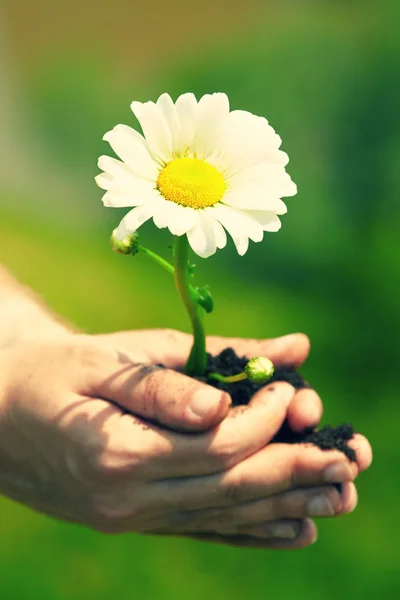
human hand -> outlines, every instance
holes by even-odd
[[[233,509],[212,510],[180,512],[175,515],[186,535],[197,530],[192,537],[232,545],[277,548],[299,548],[315,541],[317,533],[315,525],[307,516],[334,516],[353,511],[357,504],[357,492],[353,483],[347,482],[342,483],[340,492],[332,486],[296,488],[294,480],[290,492],[275,494],[266,500],[241,504]],[[117,344],[130,351],[141,348],[149,362],[156,364],[160,363],[170,368],[183,370],[192,342],[191,336],[177,331],[169,330],[139,330],[104,334],[97,336],[105,341]],[[293,334],[279,338],[266,340],[216,337],[210,335],[207,339],[207,350],[215,355],[227,347],[233,347],[239,356],[265,355],[271,358],[276,366],[300,367],[308,356],[310,347],[308,338],[303,334]],[[292,390],[292,398],[288,406],[286,417],[292,430],[297,431],[318,425],[322,415],[322,401],[313,389]],[[363,436],[357,435],[350,444],[357,452],[358,469],[362,471],[369,467],[372,457],[370,445]],[[339,474],[333,470],[330,474],[329,482],[345,481],[346,468],[340,462]],[[321,452],[314,447],[314,458],[311,453],[304,462],[311,469],[317,466],[313,462]],[[274,446],[281,458],[289,451],[288,463],[289,468],[291,451],[285,444],[285,451],[281,446]],[[266,398],[261,392],[249,404],[253,407]],[[296,534],[296,541],[278,538],[288,536]],[[357,471],[352,464],[353,477]],[[296,445],[296,451],[304,447]],[[212,533],[214,529],[218,530],[219,534]],[[239,412],[245,407],[237,407]],[[211,532],[201,533],[207,531],[207,526]],[[256,540],[257,536],[264,539]]]
[[[193,341],[191,335],[174,330],[164,329],[125,331],[104,334],[97,334],[96,338],[130,353],[143,363],[161,364],[170,369],[183,371]],[[207,351],[215,355],[230,346],[240,355],[250,358],[260,355],[269,357],[276,367],[284,366],[299,368],[309,356],[310,342],[305,334],[292,334],[282,337],[262,340],[211,336],[207,337]],[[288,408],[287,417],[289,424],[293,431],[301,431],[309,427],[315,427],[321,420],[323,407],[320,398],[314,390],[308,388],[297,390]],[[207,423],[211,426],[205,414],[200,422],[189,411],[183,412],[189,398],[181,398],[177,408],[178,412],[171,411],[165,415],[165,398],[162,391],[159,396],[159,407],[154,407],[157,414],[152,417],[164,424],[179,430],[200,430],[206,428]],[[221,420],[226,414],[228,406],[224,405],[224,410],[213,416]],[[207,387],[208,394],[211,389]]]
[[[207,433],[186,435],[163,429],[149,422],[156,420],[193,426],[192,415],[186,410],[195,391],[200,391],[201,397],[214,395],[214,412],[206,410],[203,425],[219,421],[229,409],[228,399],[215,390],[175,372],[140,366],[151,358],[145,343],[136,346],[136,354],[126,354],[111,338],[72,335],[46,343],[20,345],[2,352],[0,362],[3,375],[0,396],[0,491],[50,515],[84,524],[102,531],[182,534],[211,536],[212,540],[266,547],[300,547],[312,541],[316,531],[310,521],[301,519],[306,513],[304,492],[293,488],[313,485],[330,495],[336,512],[350,510],[354,503],[354,487],[345,484],[341,498],[331,486],[326,487],[323,473],[330,464],[342,464],[345,472],[334,481],[349,481],[371,461],[368,443],[359,436],[356,440],[358,463],[352,465],[339,453],[323,453],[315,448],[274,445],[264,448],[289,414],[298,414],[293,408],[296,394],[289,384],[281,383],[265,388],[254,397],[251,407],[234,409],[222,423]],[[313,406],[311,413],[320,413],[319,402],[311,397],[304,403]],[[285,535],[298,534],[295,539],[282,541],[283,533],[275,528],[283,523]],[[163,342],[158,331],[157,350],[161,349]],[[126,414],[121,407],[136,415]],[[170,367],[174,359],[170,353]]]

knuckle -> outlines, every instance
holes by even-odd
[[[213,448],[211,448],[210,452],[212,459],[213,465],[217,468],[225,469],[233,467],[239,460],[237,445],[232,440],[228,440],[223,443],[220,443]]]
[[[237,478],[233,481],[231,481],[224,486],[223,490],[223,494],[226,501],[228,505],[232,506],[238,504],[244,500],[244,496],[240,478]]]
[[[157,411],[158,405],[160,402],[160,393],[162,389],[160,382],[160,374],[161,368],[150,364],[140,366],[137,375],[140,380],[142,380],[143,390],[143,407],[144,416],[149,415],[153,416]]]
[[[219,532],[227,532],[236,531],[237,527],[237,521],[234,517],[233,513],[226,509],[224,510],[218,510],[214,516],[210,521],[212,528]]]
[[[331,506],[334,512],[334,515],[339,515],[344,506],[342,505],[342,501],[341,496],[337,489],[333,487],[329,487],[325,488],[322,488],[326,497],[327,501]]]
[[[75,363],[77,363],[86,370],[95,371],[99,371],[103,367],[105,358],[106,351],[98,345],[85,337],[83,336],[78,339],[78,343],[70,343],[66,350],[71,360]]]
[[[161,330],[161,333],[166,336],[165,337],[169,339],[170,342],[177,342],[181,340],[185,335],[184,333],[178,331],[171,328],[165,328]]]
[[[165,336],[169,343],[178,345],[182,343],[189,342],[191,338],[191,336],[187,333],[170,328],[167,328],[162,330],[162,332]]]
[[[98,494],[92,501],[91,512],[92,524],[93,528],[102,533],[109,534],[117,534],[125,532],[137,530],[137,523],[140,518],[137,510],[134,505],[129,507],[123,502],[118,502],[117,498],[110,495]]]
[[[92,472],[99,480],[109,480],[124,476],[129,474],[131,481],[134,476],[136,469],[143,463],[143,458],[138,454],[121,449],[109,447],[104,451],[97,454],[91,462]]]
[[[229,526],[231,522],[227,520],[223,521],[220,517],[221,509],[206,509],[208,510],[190,511],[183,510],[177,513],[173,513],[169,515],[165,519],[167,530],[171,532],[178,531],[217,531],[219,527]]]
[[[305,482],[304,458],[303,456],[305,448],[298,444],[299,447],[295,455],[292,460],[289,472],[290,488],[295,488]]]
[[[98,476],[99,479],[108,479],[121,472],[121,467],[115,460],[111,452],[105,452],[98,455],[96,459],[93,464],[94,474]]]
[[[263,518],[276,519],[287,517],[298,517],[307,516],[307,504],[309,496],[306,491],[289,491],[270,499],[263,513]]]
[[[192,529],[197,527],[197,523],[198,519],[195,513],[186,511],[180,511],[182,512],[172,514],[166,517],[167,526],[170,531],[179,531]]]

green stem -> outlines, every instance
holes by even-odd
[[[209,373],[208,376],[209,379],[213,379],[224,383],[234,383],[247,379],[247,376],[245,372],[243,372],[238,374],[230,376],[224,376],[220,374],[216,373]]]
[[[175,270],[173,266],[168,262],[158,255],[152,251],[139,244],[138,248],[140,252],[151,258],[157,263],[170,273],[174,275],[175,274]]]
[[[205,341],[205,332],[203,322],[203,310],[197,303],[195,294],[188,281],[188,271],[189,243],[186,235],[175,237],[175,281],[177,289],[182,299],[191,321],[194,339],[194,341],[186,366],[185,371],[188,375],[195,376],[200,376],[204,375],[206,369],[207,361]]]
[[[141,253],[149,257],[158,264],[163,267],[166,271],[175,276],[175,270],[174,266],[152,251],[139,244],[138,249]],[[194,297],[197,295],[193,286],[189,285],[190,290]]]

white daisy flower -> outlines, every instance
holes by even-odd
[[[223,92],[203,96],[198,102],[191,92],[180,96],[175,103],[168,94],[164,94],[155,102],[133,102],[131,107],[141,126],[143,135],[126,125],[118,125],[104,136],[121,160],[105,156],[100,157],[98,164],[103,173],[96,177],[97,184],[106,191],[102,200],[106,207],[134,207],[121,221],[120,227],[123,232],[134,232],[146,221],[152,218],[158,228],[167,228],[175,236],[186,235],[193,251],[205,259],[227,245],[226,231],[231,235],[240,256],[248,250],[249,240],[261,242],[264,231],[278,231],[281,225],[278,215],[285,214],[287,209],[281,198],[296,194],[296,186],[284,169],[289,157],[280,150],[281,140],[266,119],[241,110],[230,111],[228,97]]]

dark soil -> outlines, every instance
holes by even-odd
[[[231,396],[234,406],[247,404],[253,395],[265,385],[269,385],[275,381],[287,381],[297,389],[307,388],[311,387],[295,369],[287,367],[277,368],[272,378],[265,384],[255,384],[247,380],[230,384],[226,384],[207,377],[208,373],[215,372],[225,376],[237,374],[243,371],[248,359],[237,356],[233,349],[227,348],[217,356],[208,355],[208,364],[206,374],[207,383],[213,386],[228,392]],[[335,449],[344,453],[350,461],[356,461],[355,451],[346,444],[354,436],[354,428],[349,424],[344,424],[336,427],[326,426],[318,430],[308,429],[299,433],[291,430],[286,420],[282,427],[273,439],[271,443],[311,443],[323,450],[330,450]]]

